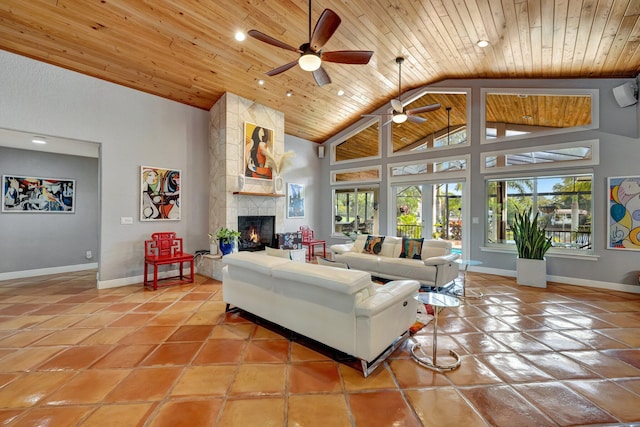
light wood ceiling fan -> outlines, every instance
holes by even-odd
[[[437,110],[442,106],[438,103],[424,106],[412,109],[405,110],[401,99],[402,65],[404,61],[404,57],[398,57],[394,60],[398,65],[399,69],[398,90],[398,98],[390,101],[391,106],[393,110],[391,113],[371,114],[361,115],[364,117],[391,116],[390,120],[386,121],[383,125],[393,122],[399,124],[408,121],[415,123],[424,123],[428,119],[416,115]]]
[[[309,0],[309,9],[308,42],[304,43],[298,48],[292,46],[256,30],[249,30],[248,35],[265,43],[284,49],[299,53],[300,57],[296,60],[269,71],[265,74],[274,76],[290,69],[298,63],[303,70],[312,72],[316,83],[320,86],[331,83],[330,77],[322,66],[322,62],[329,62],[345,64],[367,64],[373,55],[373,51],[350,50],[323,52],[322,48],[336,31],[341,22],[340,17],[333,11],[329,9],[324,9],[314,28],[311,32],[311,0]]]

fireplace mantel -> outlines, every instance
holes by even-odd
[[[285,197],[285,195],[284,194],[272,193],[267,193],[249,192],[245,192],[237,191],[232,193],[235,195],[258,196],[265,197]]]

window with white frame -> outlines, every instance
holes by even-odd
[[[334,212],[333,233],[341,233],[348,236],[354,236],[358,234],[373,234],[378,232],[378,212],[379,186],[363,186],[347,188],[337,188],[333,190],[333,208]]]
[[[532,212],[537,213],[539,224],[544,227],[547,235],[552,238],[553,247],[559,251],[566,251],[592,253],[593,195],[593,172],[566,172],[564,173],[553,173],[537,176],[493,177],[486,180],[487,209],[486,239],[488,246],[515,245],[512,229],[513,219],[516,212],[532,208]]]

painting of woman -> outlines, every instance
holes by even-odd
[[[271,148],[273,145],[273,131],[266,128],[257,126],[246,122],[245,127],[245,176],[251,178],[272,179],[272,173],[271,168],[265,166],[266,158],[262,152],[263,148]]]

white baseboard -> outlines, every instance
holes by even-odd
[[[132,285],[137,284],[142,285],[144,279],[144,275],[138,275],[140,276],[135,276],[117,279],[107,280],[103,281],[99,280],[97,282],[97,289],[106,289]],[[167,271],[157,273],[159,278],[160,279],[179,275],[179,269]],[[188,268],[183,268],[183,275],[189,275],[190,269]]]
[[[547,281],[565,284],[588,287],[634,293],[640,293],[640,286],[608,282],[582,279],[570,277],[547,275]],[[477,267],[469,267],[468,271],[488,274],[499,275],[509,277],[516,277],[516,272],[513,270],[508,270],[491,268]]]
[[[86,264],[72,265],[30,270],[16,271],[12,272],[0,273],[0,280],[6,280],[39,276],[72,272],[96,269],[98,268],[98,263],[88,263]]]

